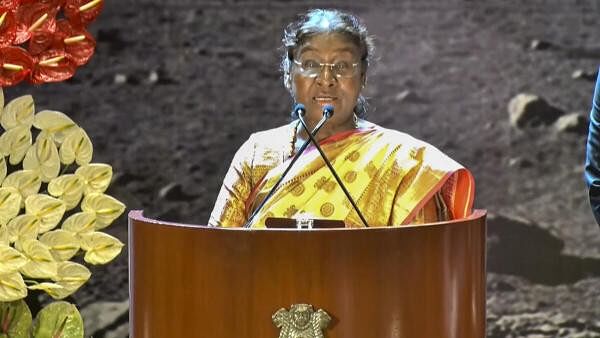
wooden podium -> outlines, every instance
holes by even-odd
[[[131,337],[188,338],[278,338],[279,330],[272,322],[272,315],[280,308],[289,309],[292,304],[306,303],[327,312],[332,319],[324,333],[330,338],[485,338],[486,279],[485,274],[486,236],[485,211],[477,210],[468,219],[417,226],[353,229],[318,229],[312,230],[215,228],[165,222],[144,218],[141,210],[129,212],[129,253],[130,329]]]

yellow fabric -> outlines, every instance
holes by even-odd
[[[452,218],[445,204],[453,202],[455,193],[466,193],[451,190],[458,186],[454,184],[444,191],[444,184],[451,176],[460,171],[469,177],[468,182],[472,183],[472,178],[462,166],[432,146],[403,133],[368,123],[367,127],[333,136],[321,142],[321,146],[363,214],[370,226],[402,225],[410,222],[419,223]],[[237,152],[225,179],[209,221],[212,226],[242,226],[274,185],[290,162],[295,122],[282,127],[253,134]],[[275,193],[252,221],[252,227],[262,227],[266,218],[271,217],[295,218],[301,215],[313,218],[342,220],[350,227],[364,226],[314,146],[310,146],[295,164]],[[469,205],[459,207],[470,213],[473,185],[469,184],[471,198],[460,198]]]

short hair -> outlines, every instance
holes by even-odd
[[[373,38],[369,36],[366,27],[357,16],[349,13],[334,9],[313,9],[302,15],[295,21],[290,23],[284,31],[283,41],[283,53],[280,68],[283,74],[284,85],[293,97],[291,85],[291,70],[294,58],[298,49],[302,47],[310,38],[320,34],[338,33],[347,36],[358,47],[361,52],[361,66],[366,78],[366,72],[373,58],[374,48]],[[366,116],[368,105],[365,97],[360,93],[353,111],[357,116],[363,118]],[[292,112],[292,117],[296,118],[296,112]]]

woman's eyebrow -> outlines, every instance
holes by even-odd
[[[299,54],[301,54],[307,52],[318,52],[319,50],[315,48],[308,46],[304,47],[302,47],[299,52]],[[344,48],[339,48],[332,51],[338,53],[347,52],[351,53],[355,51],[353,48],[349,47],[342,47]]]

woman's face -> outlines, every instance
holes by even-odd
[[[325,63],[330,64],[343,63],[351,65],[358,63],[352,77],[338,77],[333,69],[327,66],[321,67],[320,72],[316,77],[309,77],[302,73],[302,67],[294,63],[291,70],[292,84],[292,92],[297,103],[302,103],[306,109],[306,121],[313,126],[322,118],[322,110],[325,105],[332,105],[334,109],[334,114],[324,127],[333,131],[339,131],[353,128],[353,110],[357,102],[364,79],[364,73],[362,67],[359,48],[351,40],[340,34],[333,33],[316,35],[301,46],[294,57],[296,62],[303,63],[311,60],[317,63]]]

